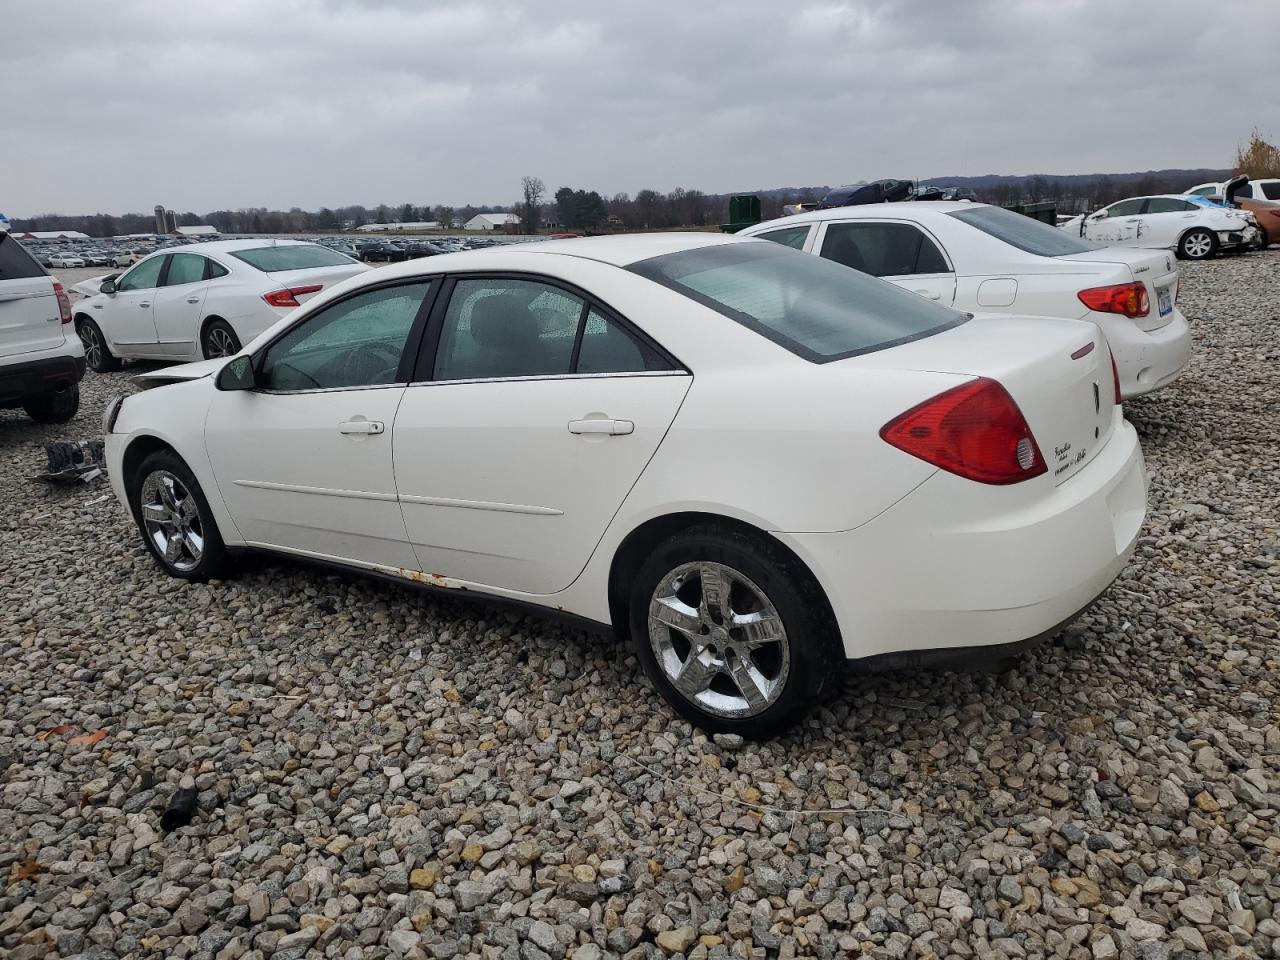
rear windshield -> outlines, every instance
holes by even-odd
[[[264,272],[270,273],[310,268],[349,265],[354,262],[351,258],[322,246],[309,244],[262,247],[231,251],[230,255]]]
[[[1018,249],[1040,256],[1053,257],[1090,252],[1102,248],[1063,230],[1015,212],[997,207],[980,206],[972,209],[954,212],[949,215]]]
[[[34,260],[21,244],[7,232],[0,232],[0,280],[35,277],[47,275],[46,270]]]
[[[634,264],[628,269],[727,316],[798,355],[814,362],[825,362],[875,351],[931,335],[965,322],[969,317],[843,265],[766,241],[720,244],[657,257]]]

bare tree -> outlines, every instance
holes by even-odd
[[[1252,130],[1248,143],[1238,147],[1234,166],[1238,172],[1246,174],[1252,179],[1280,177],[1280,148],[1264,139],[1257,127]]]
[[[541,203],[545,188],[543,182],[536,177],[526,176],[522,178],[522,198],[520,205],[523,232],[527,234],[535,234],[539,228],[541,209]]]

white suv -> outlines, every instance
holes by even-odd
[[[62,285],[54,280],[9,233],[0,230],[0,408],[22,407],[31,418],[42,423],[62,423],[74,417],[79,407],[79,382],[85,370],[84,350],[71,325],[72,316],[69,298]]]

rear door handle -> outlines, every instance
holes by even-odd
[[[196,304],[200,302],[200,297],[190,297],[185,300],[189,304]]]
[[[913,292],[919,295],[935,301],[941,299],[941,294],[937,292],[932,292],[926,289],[915,289]]]
[[[570,421],[567,426],[570,433],[578,435],[592,434],[615,435],[627,435],[634,432],[634,423],[628,420],[606,419],[583,419]]]
[[[338,424],[340,433],[352,435],[375,435],[382,434],[385,429],[385,425],[382,421],[358,419],[342,421]]]
[[[138,303],[140,308],[149,308],[152,304],[148,301]]]

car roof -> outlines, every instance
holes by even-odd
[[[766,225],[772,228],[781,228],[790,225],[801,225],[822,221],[865,217],[874,218],[878,216],[905,216],[912,219],[918,219],[934,215],[942,215],[990,206],[986,204],[964,201],[896,201],[898,202],[866,204],[807,211],[754,225],[744,229],[753,230]]]
[[[275,246],[306,245],[315,245],[313,241],[267,238],[241,238],[167,246],[157,249],[155,253],[189,252],[216,253],[221,252],[228,253],[241,250]]]
[[[682,232],[616,235],[527,242],[499,247],[504,252],[550,253],[569,256],[575,256],[623,267],[658,256],[703,247],[747,240],[730,235],[689,231]]]

